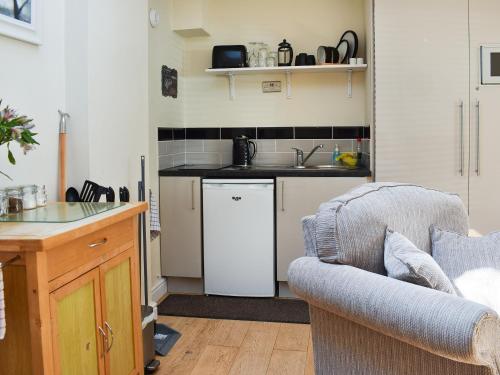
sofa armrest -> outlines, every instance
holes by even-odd
[[[500,326],[497,314],[485,306],[448,294],[397,280],[349,266],[322,263],[318,258],[304,257],[296,260],[291,264],[288,274],[289,284],[292,291],[310,304],[394,338],[438,355],[461,362],[485,366],[496,369],[496,364],[499,359]]]

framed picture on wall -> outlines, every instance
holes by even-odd
[[[164,65],[161,71],[161,84],[162,94],[164,97],[168,97],[177,98],[178,91],[178,87],[177,83],[178,79],[178,73],[176,69],[169,68]]]
[[[16,39],[39,45],[42,41],[42,4],[43,0],[0,0],[0,34]]]

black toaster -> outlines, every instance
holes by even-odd
[[[247,67],[247,48],[243,45],[221,45],[213,47],[212,56],[212,69],[231,68],[238,68]]]

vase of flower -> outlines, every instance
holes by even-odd
[[[11,150],[11,143],[17,143],[23,150],[24,154],[33,149],[34,145],[40,144],[33,138],[38,134],[31,131],[35,126],[33,120],[23,115],[17,115],[16,111],[7,106],[1,110],[2,100],[0,100],[0,152],[5,144],[7,151],[7,156],[8,160],[12,165],[16,165],[16,160]],[[11,179],[8,175],[1,171],[0,174],[10,179]]]

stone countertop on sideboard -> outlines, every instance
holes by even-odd
[[[229,166],[211,165],[185,165],[176,167],[164,169],[159,171],[159,177],[174,176],[213,178],[264,178],[287,177],[370,177],[371,173],[370,169],[366,167],[362,167],[350,169],[315,169],[309,168],[303,169],[299,169],[287,166],[252,166],[249,168],[245,168]]]

